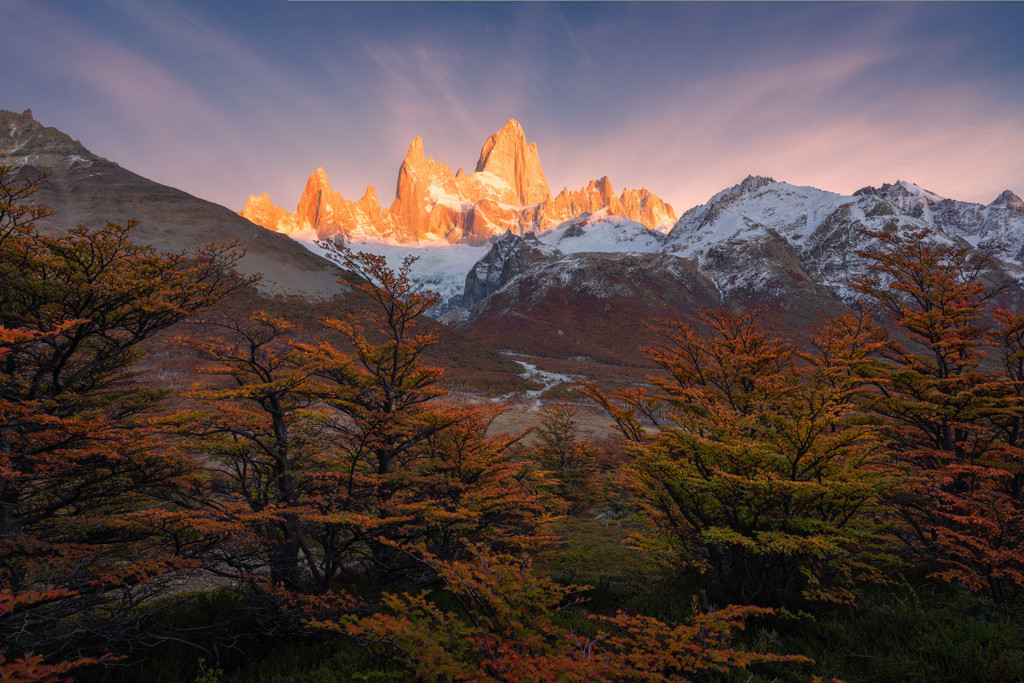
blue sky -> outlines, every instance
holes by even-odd
[[[399,165],[413,137],[422,135],[428,156],[471,171],[485,138],[512,117],[537,145],[553,192],[608,174],[616,188],[646,186],[671,202],[679,213],[753,173],[848,194],[865,185],[907,179],[945,196],[988,203],[1006,188],[1024,194],[1024,3],[380,3],[193,0],[4,0],[7,70],[0,108],[25,110],[133,171],[239,210],[249,194],[267,191],[277,204],[293,210],[309,173],[325,167],[334,188],[355,199],[372,183],[385,204],[393,195]]]

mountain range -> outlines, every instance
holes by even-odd
[[[287,236],[256,225],[231,210],[141,176],[95,154],[63,132],[35,121],[30,110],[20,113],[0,110],[0,166],[11,167],[29,177],[46,174],[39,191],[28,201],[54,210],[54,214],[35,222],[39,231],[58,235],[79,224],[95,229],[110,221],[121,223],[138,219],[130,238],[163,251],[190,251],[200,244],[236,242],[245,252],[237,267],[244,273],[264,276],[255,288],[236,293],[216,313],[242,319],[255,309],[290,318],[298,332],[320,339],[326,332],[315,322],[322,317],[364,316],[374,305],[369,296],[347,284],[354,277]],[[511,388],[522,385],[516,374],[518,368],[511,361],[449,326],[426,320],[423,327],[436,334],[442,343],[427,352],[428,361],[447,367],[462,385]],[[185,365],[175,355],[183,352],[172,345],[164,345],[160,353],[151,357],[173,376]],[[176,381],[191,383],[187,374]]]
[[[459,332],[488,347],[561,358],[590,358],[613,364],[627,362],[651,336],[643,323],[660,317],[692,319],[701,307],[761,308],[768,324],[796,332],[824,317],[844,311],[857,296],[849,285],[868,265],[856,252],[873,247],[870,231],[916,235],[926,230],[929,243],[959,245],[985,253],[990,259],[984,278],[1007,287],[1009,298],[1021,302],[1019,281],[1024,277],[1024,202],[1008,189],[986,205],[947,199],[907,181],[862,188],[849,196],[752,175],[676,218],[671,207],[646,189],[615,192],[606,176],[577,191],[551,195],[535,143],[527,143],[521,126],[513,119],[485,141],[475,170],[468,174],[424,156],[422,139],[415,139],[399,171],[395,200],[385,210],[372,187],[355,203],[333,191],[322,169],[311,176],[294,214],[273,205],[266,194],[250,198],[241,215],[139,176],[93,154],[65,134],[35,122],[30,113],[0,112],[0,163],[50,174],[39,201],[56,209],[52,229],[105,220],[143,219],[134,237],[164,249],[184,249],[199,242],[239,240],[247,250],[243,270],[265,273],[265,293],[295,293],[315,300],[342,293],[334,266],[317,257],[317,240],[337,240],[387,256],[393,264],[409,253],[421,256],[412,273],[425,286],[442,291],[445,300],[433,312],[459,340]]]
[[[400,166],[394,200],[388,209],[383,208],[372,184],[358,201],[350,201],[333,190],[322,167],[310,175],[294,214],[274,204],[266,193],[250,196],[240,214],[258,225],[301,238],[336,239],[359,242],[374,240],[403,244],[438,242],[480,244],[509,230],[517,234],[547,231],[582,213],[607,209],[613,214],[625,216],[652,229],[666,231],[677,221],[672,207],[645,188],[627,189],[616,195],[608,177],[592,181],[578,192],[565,188],[553,197],[542,168],[536,143],[528,143],[520,123],[513,119],[484,142],[474,172],[466,174],[461,167],[453,174],[449,166],[424,155],[423,139],[416,136]]]
[[[867,262],[856,253],[879,246],[869,232],[896,233],[909,236],[925,232],[924,241],[982,251],[990,258],[983,277],[994,285],[1008,285],[1006,297],[1021,302],[1019,281],[1024,275],[1024,205],[1014,193],[1006,191],[987,206],[945,199],[904,180],[844,196],[811,187],[797,186],[753,175],[684,213],[666,235],[603,210],[580,216],[542,234],[504,234],[466,275],[461,305],[443,313],[441,319],[485,341],[557,356],[585,353],[610,362],[650,338],[638,322],[667,317],[691,319],[700,307],[720,307],[732,310],[762,309],[767,323],[796,332],[822,318],[842,312],[858,297],[850,286],[855,277],[867,272]]]

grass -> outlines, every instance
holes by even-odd
[[[867,588],[860,594],[856,608],[836,608],[811,619],[777,617],[753,621],[738,637],[741,645],[757,651],[803,655],[815,660],[813,665],[799,670],[793,666],[761,667],[751,681],[837,679],[851,683],[895,681],[939,683],[944,682],[1024,681],[1024,605],[1001,606],[951,586],[942,586],[919,579],[915,584]],[[691,613],[695,595],[702,601],[702,587],[713,593],[712,587],[652,569],[647,558],[622,544],[636,522],[605,522],[583,518],[563,518],[553,528],[564,539],[558,548],[545,556],[541,567],[561,582],[589,585],[587,610],[606,613],[619,609],[672,621],[685,620]],[[735,680],[748,681],[749,673],[737,674]]]
[[[917,578],[901,585],[864,589],[856,605],[819,613],[815,618],[778,617],[754,619],[737,637],[737,646],[764,652],[804,655],[814,660],[813,666],[760,666],[754,675],[737,671],[730,680],[747,681],[838,679],[851,683],[882,681],[930,682],[1024,681],[1024,610],[1021,605],[1001,606],[950,586],[941,586]],[[390,670],[386,659],[343,636],[327,632],[304,636],[261,636],[239,592],[219,590],[170,598],[150,641],[160,643],[111,667],[81,670],[80,680],[113,683],[124,681],[222,683],[329,683],[356,680],[403,680],[401,672]],[[566,517],[555,522],[553,530],[562,539],[559,545],[539,558],[537,567],[562,583],[588,586],[584,603],[561,611],[555,618],[578,633],[587,634],[595,627],[588,614],[610,614],[620,609],[676,622],[691,616],[694,602],[707,605],[703,593],[714,588],[655,569],[650,558],[622,543],[640,524],[634,519],[607,522],[586,517]]]
[[[785,650],[806,655],[816,660],[815,672],[822,676],[835,676],[851,683],[862,681],[951,682],[1024,680],[1024,610],[998,606],[949,586],[933,592],[934,585],[918,589],[872,590],[862,593],[857,607],[822,616],[815,620],[778,624],[776,632],[760,635],[783,645]]]

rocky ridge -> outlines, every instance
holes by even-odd
[[[480,244],[509,230],[517,234],[547,231],[580,214],[605,209],[651,228],[667,230],[676,220],[672,207],[645,188],[627,189],[616,195],[607,176],[576,192],[565,189],[553,197],[543,171],[535,141],[528,143],[520,123],[512,119],[485,141],[474,171],[467,174],[460,168],[454,174],[449,166],[425,155],[422,137],[414,138],[399,169],[394,201],[385,210],[371,185],[361,199],[354,203],[332,190],[322,167],[311,175],[294,214],[274,205],[266,194],[251,196],[240,214],[262,226],[304,239],[341,239],[352,242],[375,240],[404,244],[441,241]]]
[[[1006,190],[988,205],[966,202],[945,198],[911,183],[902,180],[892,184],[883,184],[880,188],[866,187],[857,191],[854,196],[873,196],[882,198],[903,212],[948,233],[962,238],[991,256],[1018,265],[1024,262],[1024,201],[1010,190]]]
[[[926,198],[930,214],[881,191],[845,195],[778,182],[771,178],[752,176],[685,213],[667,236],[603,211],[571,220],[540,236],[503,235],[467,275],[463,308],[446,312],[441,319],[476,334],[497,337],[501,329],[518,329],[522,315],[539,320],[537,311],[547,311],[545,327],[574,328],[580,336],[586,334],[584,322],[609,328],[607,334],[625,339],[633,339],[638,321],[658,317],[691,318],[697,306],[720,306],[737,311],[759,306],[791,330],[843,310],[858,297],[851,285],[856,277],[867,272],[867,261],[856,252],[879,247],[871,232],[918,234],[927,231],[926,241],[974,248],[980,241],[976,222],[935,219],[959,211],[962,216],[1002,220],[1003,233],[1024,240],[1024,216],[1014,208],[1020,200],[1008,191],[987,207],[954,202],[932,195]],[[1024,269],[1011,247],[990,263],[984,276],[992,285],[1023,279]],[[523,329],[519,342],[522,349],[566,349],[564,339],[531,340]],[[629,308],[626,319],[594,322],[594,311]]]

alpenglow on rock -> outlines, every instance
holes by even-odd
[[[542,168],[536,143],[528,142],[520,124],[512,119],[485,141],[474,172],[467,174],[425,155],[422,137],[414,138],[399,169],[395,197],[389,208],[383,208],[372,185],[360,200],[352,202],[331,189],[326,173],[321,168],[311,175],[294,214],[273,204],[266,194],[251,196],[240,214],[259,225],[303,239],[335,239],[340,236],[347,241],[378,240],[400,244],[447,241],[480,244],[509,230],[515,234],[547,231],[584,212],[592,213],[604,209],[655,230],[667,232],[677,220],[672,207],[645,188],[627,189],[615,196],[607,176],[576,192],[564,189],[553,198]]]

